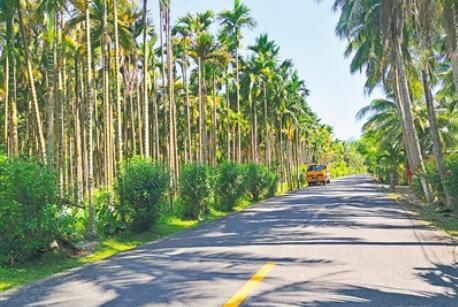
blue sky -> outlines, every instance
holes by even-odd
[[[336,37],[334,30],[338,16],[331,9],[333,0],[324,0],[319,3],[315,0],[245,0],[244,3],[250,7],[252,16],[257,20],[257,27],[252,31],[244,31],[244,47],[254,42],[255,37],[261,33],[268,33],[270,38],[278,42],[281,49],[281,57],[292,59],[301,76],[306,82],[311,94],[308,101],[312,108],[324,122],[333,126],[335,136],[344,140],[354,137],[359,137],[362,123],[355,120],[355,114],[362,107],[368,104],[373,97],[367,97],[362,90],[365,80],[363,75],[351,75],[349,69],[350,59],[344,59],[345,42]],[[210,9],[216,12],[231,8],[233,4],[232,0],[172,0],[172,19],[190,12],[199,12]],[[158,18],[157,4],[153,3],[151,7],[151,14],[156,22]],[[374,96],[381,96],[380,91],[375,91]]]

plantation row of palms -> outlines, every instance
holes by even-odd
[[[280,59],[278,45],[265,34],[260,35],[250,46],[246,56],[241,56],[243,33],[256,26],[248,7],[237,0],[232,9],[217,14],[211,11],[185,15],[172,24],[169,0],[160,0],[158,12],[149,12],[147,0],[141,2],[121,0],[78,0],[68,1],[46,0],[1,0],[0,5],[0,99],[1,147],[10,156],[35,156],[58,174],[61,194],[69,203],[81,207],[87,201],[92,225],[94,220],[93,189],[112,186],[119,171],[120,162],[138,154],[164,163],[170,169],[172,196],[176,193],[180,164],[193,163],[215,165],[222,161],[261,163],[278,172],[282,182],[299,183],[299,166],[312,160],[320,161],[332,142],[330,127],[322,124],[306,103],[307,89],[291,61]],[[156,29],[151,20],[157,14],[161,26]]]
[[[366,88],[368,93],[378,86],[382,87],[386,94],[386,99],[377,99],[358,113],[358,119],[368,118],[363,128],[364,133],[362,141],[368,149],[366,153],[373,171],[386,178],[399,176],[400,164],[408,163],[407,173],[417,173],[426,200],[432,201],[431,184],[437,185],[444,194],[444,202],[450,207],[453,203],[452,194],[457,192],[457,182],[451,182],[449,171],[444,160],[444,156],[451,156],[458,151],[458,112],[457,108],[458,74],[458,48],[457,44],[458,4],[452,0],[420,0],[416,1],[388,0],[336,0],[333,8],[341,14],[335,31],[339,36],[348,40],[346,55],[352,57],[351,72],[365,71],[367,77]],[[426,156],[433,156],[438,178],[429,180],[424,160]]]

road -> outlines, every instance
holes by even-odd
[[[359,306],[458,306],[458,272],[455,249],[458,249],[446,235],[409,216],[384,193],[376,183],[367,176],[351,176],[334,182],[326,187],[313,187],[270,200],[241,212],[185,232],[122,254],[101,262],[75,269],[23,288],[19,292],[0,295],[0,305],[5,306],[210,306],[235,306],[242,301],[242,306]]]

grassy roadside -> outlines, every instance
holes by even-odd
[[[424,204],[416,198],[412,191],[405,189],[402,192],[390,193],[391,198],[394,200],[404,208],[412,212],[419,218],[428,224],[446,232],[456,241],[458,241],[458,209],[456,206],[452,212],[445,213],[440,210],[437,206]]]
[[[70,258],[56,252],[51,252],[45,253],[30,261],[20,265],[12,267],[0,267],[0,292],[30,283],[57,273],[89,263],[93,263],[110,257],[119,253],[133,249],[152,241],[181,232],[206,222],[227,216],[227,212],[218,211],[210,207],[210,212],[204,220],[184,220],[174,216],[163,217],[157,226],[155,231],[138,235],[126,234],[109,238],[105,238],[101,239],[97,247],[91,255],[87,256]],[[254,204],[254,203],[248,200],[241,200],[233,211],[241,211]]]

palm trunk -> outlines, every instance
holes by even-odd
[[[87,177],[87,181],[89,212],[89,222],[88,235],[91,239],[95,239],[97,237],[97,233],[95,221],[95,211],[92,192],[93,186],[93,108],[95,101],[93,91],[94,87],[93,80],[92,64],[91,33],[90,10],[90,0],[86,0],[85,14],[86,28],[86,78],[87,82],[86,91],[86,102],[88,109],[88,113],[86,117],[86,125],[88,140]]]
[[[26,32],[22,14],[23,9],[22,5],[22,1],[19,1],[19,5],[18,14],[21,34],[25,53],[27,69],[28,78],[33,104],[33,111],[35,116],[37,129],[37,135],[39,147],[39,151],[41,155],[44,162],[47,163],[46,152],[46,144],[43,131],[40,113],[37,94],[35,84],[35,79],[33,73],[32,61],[31,58],[29,41]]]
[[[199,85],[199,141],[200,163],[203,164],[207,163],[207,151],[208,147],[207,142],[207,137],[205,124],[206,112],[205,113],[206,105],[205,101],[206,95],[206,90],[205,79],[203,71],[204,70],[204,66],[200,58],[198,59]]]
[[[4,111],[3,136],[4,144],[7,149],[8,146],[8,135],[9,131],[8,127],[9,109],[9,89],[10,89],[9,85],[10,75],[9,77],[10,62],[9,58],[10,56],[8,55],[5,60],[5,76],[6,76],[4,84],[5,92],[5,97],[4,104],[5,102]]]
[[[265,144],[265,161],[269,169],[270,169],[271,162],[270,149],[270,143],[269,132],[268,117],[267,94],[267,81],[263,81],[263,92],[264,114]]]
[[[296,138],[295,141],[295,161],[296,175],[296,179],[297,189],[301,188],[300,187],[300,179],[299,160],[299,151],[300,153],[299,146],[300,146],[299,141],[299,128],[297,125],[295,129],[295,134]]]
[[[172,192],[173,197],[176,194],[178,186],[178,158],[177,143],[176,120],[175,88],[174,87],[174,64],[172,42],[171,27],[170,2],[166,8],[166,15],[165,13],[166,21],[165,23],[166,27],[167,61],[168,82],[169,96],[169,139],[170,143],[169,147],[170,167],[172,175]]]
[[[115,81],[115,99],[116,103],[117,123],[117,143],[117,161],[118,163],[123,160],[123,148],[122,125],[122,114],[120,80],[119,74],[120,62],[119,38],[118,27],[118,5],[117,0],[113,0],[113,14],[114,32],[115,40],[114,44],[115,52],[114,71]]]
[[[111,160],[111,156],[110,145],[112,141],[110,133],[111,133],[110,124],[109,114],[110,110],[110,91],[109,87],[110,83],[109,76],[109,67],[108,62],[109,56],[108,45],[107,20],[107,12],[108,8],[107,4],[107,0],[103,0],[103,8],[102,29],[103,33],[102,40],[102,72],[103,92],[102,94],[104,114],[104,159],[105,185],[110,186],[112,182]]]
[[[54,124],[55,90],[56,72],[55,68],[57,57],[57,48],[54,37],[55,36],[56,14],[55,10],[51,8],[48,18],[53,20],[48,22],[55,27],[47,30],[50,32],[55,32],[48,34],[48,44],[46,54],[46,63],[47,85],[47,112],[46,110],[47,116],[47,165],[50,170],[54,170],[54,155],[55,145],[54,128]],[[51,40],[49,37],[53,37]]]
[[[450,57],[452,64],[453,78],[455,89],[455,91],[458,91],[458,7],[453,0],[444,0],[445,10],[444,8],[445,15],[446,25],[445,29],[449,38],[449,49]]]
[[[279,121],[279,138],[280,148],[279,153],[278,153],[280,157],[280,161],[281,183],[281,190],[283,193],[283,184],[285,180],[285,170],[284,163],[283,136],[283,131],[282,133],[283,127],[283,117],[281,114]]]
[[[256,164],[258,163],[257,154],[257,111],[255,99],[253,99],[253,94],[252,92],[253,84],[254,83],[250,82],[250,89],[248,93],[249,97],[249,102],[251,107],[252,115],[252,162]]]
[[[446,170],[444,161],[442,153],[442,147],[438,131],[436,116],[434,105],[433,96],[431,91],[430,82],[430,73],[428,68],[422,69],[423,84],[428,113],[428,120],[430,125],[430,129],[429,129],[432,141],[434,155],[435,157],[436,163],[445,197],[447,207],[450,208],[453,206],[453,200],[449,192],[448,188],[446,184]]]
[[[83,202],[84,192],[83,186],[84,184],[83,173],[83,160],[82,149],[81,126],[81,112],[80,107],[81,101],[79,100],[82,95],[82,77],[79,73],[80,69],[78,63],[78,58],[75,61],[75,110],[74,119],[75,133],[75,137],[76,149],[75,147],[76,155],[76,180],[77,178],[76,187],[77,185],[76,194],[77,204],[82,206]]]
[[[212,107],[212,114],[211,118],[212,122],[211,127],[212,127],[211,131],[212,135],[212,150],[211,163],[214,167],[217,163],[216,159],[217,145],[217,127],[216,100],[216,89],[217,85],[216,78],[216,73],[217,72],[213,71],[213,76]]]
[[[136,135],[138,135],[138,148],[140,154],[144,154],[146,150],[145,145],[144,130],[148,128],[148,140],[151,134],[150,123],[149,116],[150,118],[150,110],[148,105],[148,124],[144,123],[142,124],[142,113],[146,111],[142,109],[142,104],[145,94],[143,92],[143,99],[139,93],[141,92],[140,87],[140,82],[138,73],[138,69],[137,69],[135,81],[136,87],[136,101],[135,116],[137,124],[135,129],[138,129]],[[149,150],[148,148],[149,158],[151,155],[151,143],[149,139],[148,144]],[[147,100],[148,100],[147,104],[149,105],[149,101],[148,94],[146,94]],[[149,88],[147,86],[146,90]],[[137,143],[137,140],[134,141]]]
[[[164,117],[164,125],[166,131],[170,130],[169,129],[168,116],[169,109],[168,111],[168,107],[167,98],[168,94],[166,90],[166,63],[165,56],[164,39],[165,16],[164,7],[161,0],[159,0],[160,11],[159,9],[160,16],[159,20],[160,28],[159,32],[161,51],[161,92],[161,96],[164,112],[163,119]],[[162,137],[165,141],[166,154],[164,156],[164,162],[166,158],[169,159],[169,139],[170,137],[167,132],[166,135]]]
[[[186,144],[185,161],[188,162],[193,162],[192,151],[192,145],[191,122],[190,99],[189,87],[187,75],[187,66],[186,51],[187,49],[186,42],[184,42],[184,50],[182,56],[182,74],[184,86],[185,94],[185,101],[186,123],[186,135],[185,146]],[[186,38],[183,39],[186,40]]]
[[[406,142],[406,146],[408,146],[411,153],[411,164],[413,171],[419,171],[424,194],[427,201],[431,202],[432,199],[429,186],[424,175],[425,171],[418,135],[415,126],[411,100],[408,86],[404,63],[402,57],[401,45],[398,41],[394,55],[397,69],[399,73],[399,86],[401,97],[399,106],[401,118],[405,123],[406,128],[404,137]]]
[[[227,124],[226,124],[227,150],[227,161],[231,162],[231,128],[230,121],[231,109],[230,100],[229,87],[229,83],[230,82],[226,81],[226,101],[227,105],[226,118]]]
[[[19,154],[18,126],[17,113],[17,105],[16,103],[17,99],[16,95],[17,89],[16,67],[13,65],[13,77],[12,75],[13,92],[11,96],[12,98],[10,101],[10,135],[11,133],[10,142],[10,152],[13,156]],[[7,118],[4,119],[7,120]]]
[[[242,162],[242,156],[241,158],[242,153],[241,146],[241,138],[240,111],[241,113],[240,104],[240,90],[239,69],[238,48],[236,47],[235,51],[236,69],[236,100],[237,122],[237,127],[236,125],[237,133],[237,137],[236,135],[237,143],[236,153],[237,158],[237,162],[240,163]],[[239,46],[238,45],[238,31],[236,28],[236,46]]]
[[[143,109],[144,117],[144,136],[143,134],[144,140],[144,155],[149,158],[150,154],[150,139],[149,130],[150,126],[149,119],[149,114],[148,91],[148,59],[147,36],[147,0],[144,0],[143,3],[143,44],[144,42],[143,51],[143,79],[144,111]]]
[[[153,90],[152,94],[153,112],[154,121],[153,122],[153,128],[154,142],[153,146],[154,150],[154,156],[156,160],[160,160],[161,159],[160,152],[159,129],[159,123],[158,121],[159,117],[158,112],[159,112],[156,93],[157,91],[157,84],[156,79],[154,73],[153,75],[152,90]],[[154,61],[153,63],[152,62],[154,68]]]

